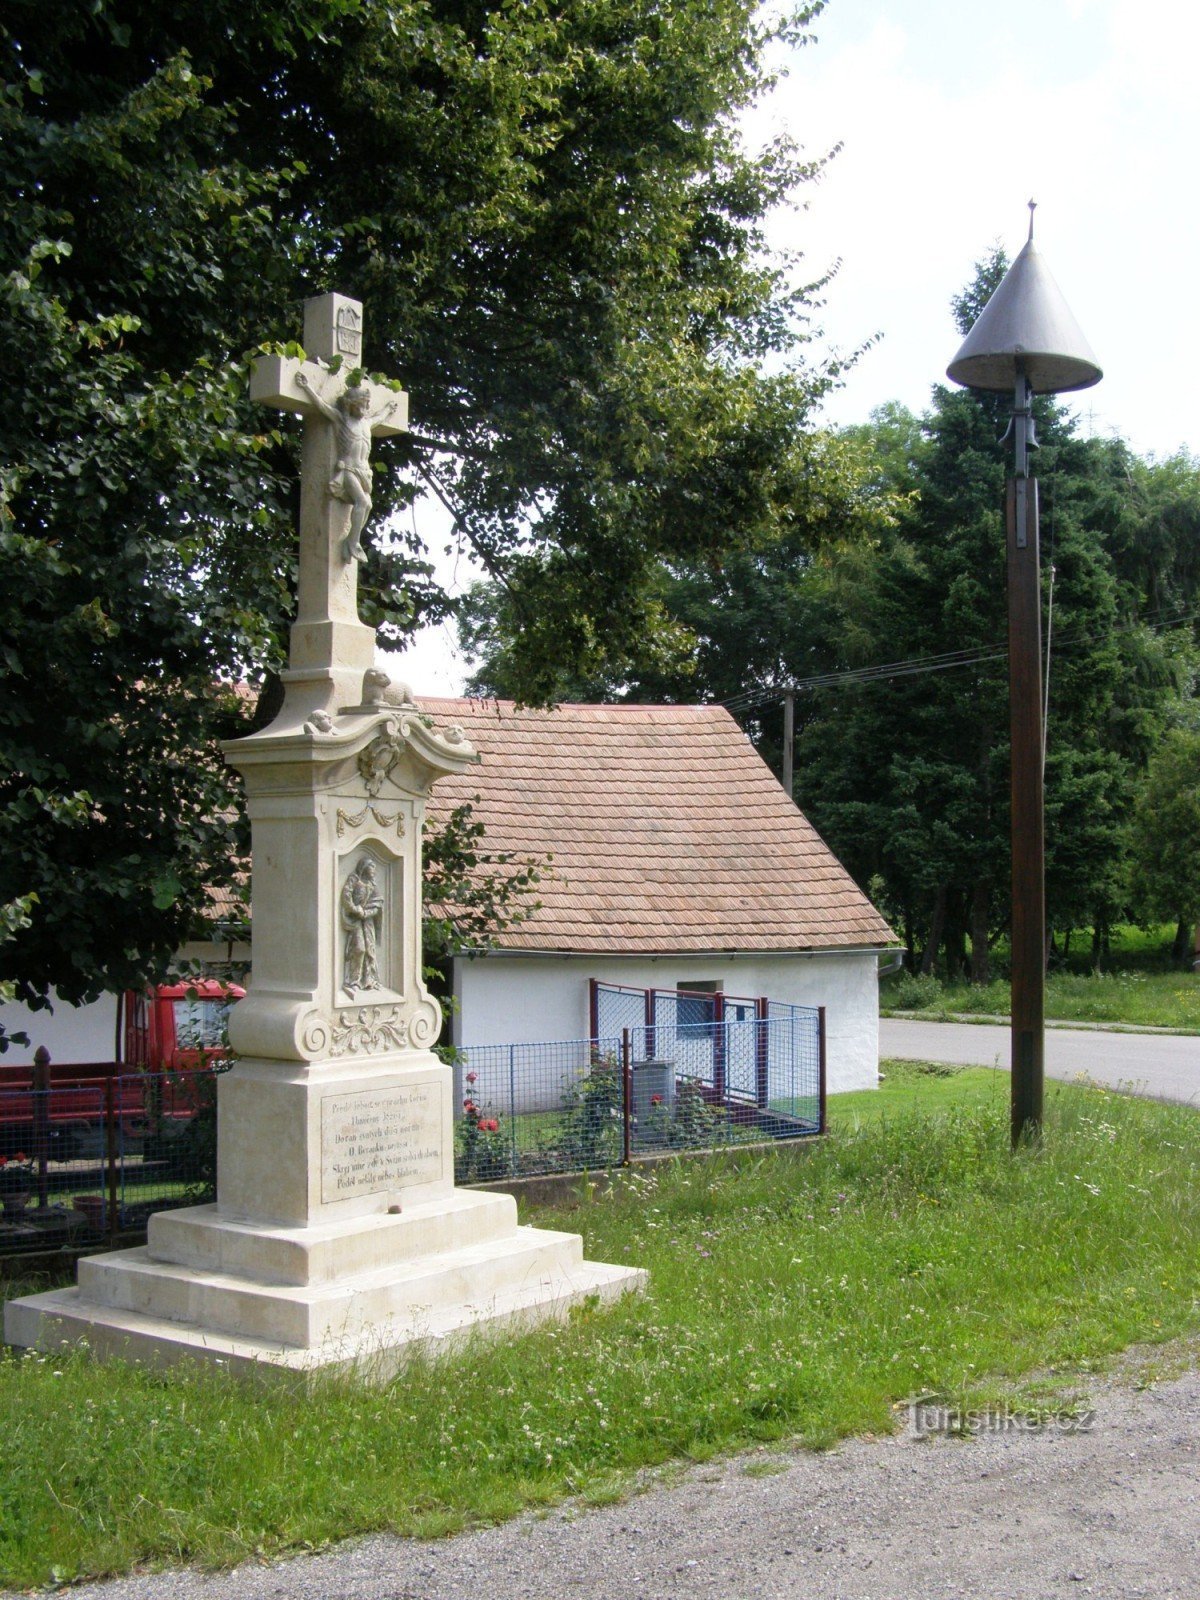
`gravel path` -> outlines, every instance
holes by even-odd
[[[1124,1380],[1094,1385],[1095,1416],[1089,1431],[999,1431],[972,1438],[855,1440],[823,1455],[774,1449],[692,1469],[675,1483],[655,1486],[619,1505],[591,1511],[574,1506],[431,1544],[376,1536],[321,1555],[214,1575],[180,1571],[75,1588],[72,1600],[540,1600],[598,1596],[628,1600],[927,1600],[970,1595],[996,1600],[1055,1600],[1088,1595],[1111,1600],[1191,1600],[1200,1595],[1200,1373],[1194,1372],[1138,1393]]]

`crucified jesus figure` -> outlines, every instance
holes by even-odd
[[[345,389],[333,406],[317,393],[305,372],[301,370],[296,377],[297,384],[306,391],[317,409],[336,429],[337,457],[335,472],[328,485],[329,495],[351,505],[350,529],[341,546],[344,561],[365,561],[366,553],[362,544],[362,535],[372,508],[371,487],[370,447],[375,424],[391,415],[399,402],[394,401],[372,416],[370,412],[370,391],[355,384]]]

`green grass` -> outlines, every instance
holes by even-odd
[[[1113,930],[1110,951],[1102,959],[1099,971],[1093,971],[1090,930],[1076,935],[1069,953],[1057,949],[1046,985],[1046,1016],[1060,1022],[1121,1023],[1134,1026],[1166,1028],[1182,1032],[1200,1032],[1200,975],[1171,962],[1172,927],[1145,929],[1126,924]],[[881,986],[881,1006],[885,1013],[900,1011],[934,1019],[946,1019],[963,1014],[1007,1017],[1011,998],[1007,978],[1008,947],[1002,940],[994,951],[995,965],[1001,976],[984,987],[903,972],[886,979]]]
[[[1132,971],[1094,974],[1050,973],[1046,986],[1046,1014],[1048,1019],[1170,1028],[1181,1032],[1200,1031],[1200,974],[1178,970],[1170,972]],[[881,986],[881,1007],[885,1014],[894,1010],[939,1020],[961,1014],[1008,1016],[1010,999],[1008,981],[994,981],[986,986],[944,983],[934,978],[903,975]]]
[[[586,1309],[569,1323],[412,1370],[381,1392],[348,1380],[242,1385],[209,1368],[157,1376],[136,1366],[93,1365],[85,1354],[0,1359],[0,1581],[22,1586],[184,1560],[219,1563],[313,1546],[374,1528],[432,1536],[575,1494],[598,1503],[620,1494],[635,1470],[783,1439],[822,1447],[849,1433],[892,1429],[897,1404],[918,1391],[981,1402],[1036,1394],[1048,1368],[1080,1374],[1128,1345],[1194,1335],[1200,1326],[1200,1122],[1193,1110],[1052,1084],[1043,1147],[1010,1155],[1004,1074],[889,1067],[879,1095],[835,1097],[828,1140],[779,1153],[744,1152],[629,1174],[612,1194],[527,1219],[582,1231],[592,1257],[649,1266],[651,1293],[604,1313]]]
[[[831,1131],[836,1135],[858,1134],[865,1125],[906,1117],[970,1111],[988,1111],[1007,1116],[1010,1094],[1009,1074],[990,1068],[952,1066],[939,1063],[908,1060],[883,1060],[880,1064],[880,1083],[878,1089],[831,1095],[828,1101],[828,1115]]]

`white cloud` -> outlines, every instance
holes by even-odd
[[[831,410],[838,421],[864,416],[871,405],[892,396],[921,407],[957,344],[948,302],[969,278],[973,263],[998,236],[1012,254],[1024,240],[1027,198],[1038,198],[1038,241],[1108,376],[1090,398],[1101,428],[1114,425],[1140,448],[1167,451],[1200,435],[1188,369],[1200,333],[1192,282],[1198,243],[1191,168],[1200,140],[1200,111],[1191,77],[1200,51],[1200,8],[1181,12],[1161,0],[1040,0],[1046,38],[1057,42],[1058,55],[1042,51],[1035,71],[1025,70],[1020,50],[995,49],[993,8],[959,6],[952,49],[937,51],[880,0],[834,0],[822,41],[799,54],[790,77],[752,125],[752,135],[781,120],[811,153],[841,138],[845,147],[820,184],[810,187],[808,212],[779,218],[775,238],[806,250],[810,269],[840,256],[844,262],[823,319],[832,341],[847,350],[878,328],[885,338],[862,362]],[[860,30],[839,36],[838,10]]]

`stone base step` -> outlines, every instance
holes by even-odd
[[[147,1251],[153,1259],[187,1266],[198,1270],[251,1278],[255,1281],[304,1286],[332,1282],[402,1260],[448,1251],[462,1244],[482,1243],[512,1235],[517,1227],[517,1204],[510,1195],[457,1190],[433,1200],[406,1206],[401,1214],[378,1213],[299,1229],[234,1219],[224,1215],[215,1204],[158,1213],[149,1219]]]
[[[158,1367],[196,1359],[246,1373],[313,1373],[323,1370],[349,1370],[369,1382],[385,1383],[415,1355],[434,1356],[451,1350],[477,1332],[497,1332],[532,1327],[546,1320],[564,1320],[572,1307],[592,1299],[608,1304],[626,1293],[643,1291],[648,1277],[643,1270],[583,1260],[547,1281],[526,1280],[486,1298],[474,1297],[455,1306],[416,1310],[369,1328],[306,1348],[268,1339],[242,1336],[174,1322],[136,1311],[87,1303],[77,1289],[58,1290],[9,1302],[5,1315],[5,1337],[10,1343],[47,1350],[84,1342],[99,1356],[140,1362]]]
[[[184,1264],[154,1260],[145,1248],[85,1257],[78,1263],[78,1284],[82,1300],[97,1306],[137,1312],[158,1319],[306,1348],[356,1335],[364,1328],[398,1317],[417,1316],[467,1303],[487,1304],[495,1295],[531,1284],[549,1285],[583,1260],[579,1235],[518,1227],[509,1236],[408,1260],[395,1261],[328,1283],[299,1286],[258,1281],[252,1277],[202,1271]]]

